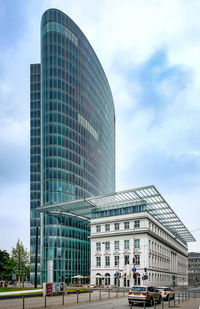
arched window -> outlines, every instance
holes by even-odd
[[[110,285],[110,275],[111,274],[107,273],[105,275],[105,285],[108,286]]]
[[[102,284],[102,277],[101,279],[102,275],[99,273],[97,273],[95,277],[96,277],[96,285],[99,286]]]
[[[124,273],[124,287],[126,287],[126,273]]]

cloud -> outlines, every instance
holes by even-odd
[[[14,184],[10,181],[10,185],[4,188],[4,193],[0,192],[0,219],[1,217],[0,226],[0,236],[1,234],[0,248],[11,252],[11,248],[15,246],[18,239],[22,240],[26,248],[29,248],[29,233],[30,235],[29,226],[29,186],[28,182],[25,184]]]

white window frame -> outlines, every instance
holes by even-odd
[[[96,267],[101,267],[101,257],[96,257]]]

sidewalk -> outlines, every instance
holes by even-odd
[[[188,309],[200,309],[200,298],[190,298],[190,299],[183,302],[177,303],[177,300],[175,306],[171,304],[169,308],[173,308]],[[167,307],[168,309],[168,306]]]

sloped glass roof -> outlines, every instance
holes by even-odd
[[[141,187],[124,191],[116,192],[100,196],[87,198],[58,204],[54,204],[43,207],[38,208],[38,210],[46,212],[57,211],[63,213],[70,213],[91,219],[95,211],[112,209],[121,208],[133,205],[137,205],[141,204],[145,205],[145,210],[147,211],[154,217],[177,238],[183,242],[192,242],[196,240],[166,201],[154,185],[149,186]]]

